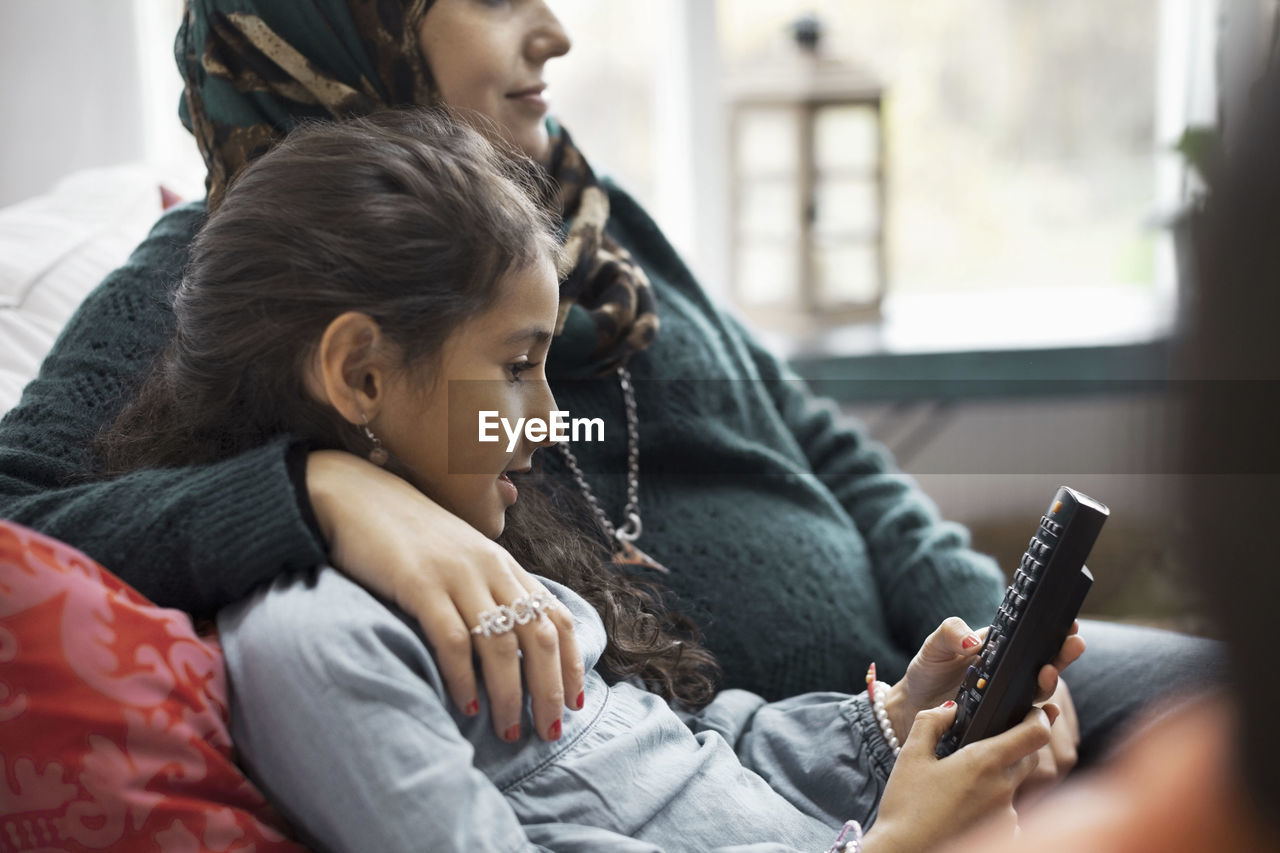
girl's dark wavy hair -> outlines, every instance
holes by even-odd
[[[138,392],[96,442],[98,474],[113,477],[136,469],[210,463],[287,435],[313,449],[340,449],[364,456],[370,449],[366,437],[304,388],[304,367],[330,321],[346,311],[366,312],[401,351],[403,368],[421,368],[435,359],[452,331],[493,304],[501,278],[542,258],[560,258],[555,224],[538,203],[550,191],[536,166],[516,155],[502,153],[442,109],[385,112],[339,123],[318,123],[300,128],[241,172],[193,242],[188,268],[173,297],[174,335]],[[613,570],[602,537],[583,532],[596,527],[579,496],[541,476],[508,513],[508,525],[498,541],[527,569],[563,583],[583,595],[602,615],[609,639],[600,667],[610,681],[638,677],[650,690],[693,709],[711,700],[718,672],[714,657],[701,646],[693,624],[667,608],[662,589]]]

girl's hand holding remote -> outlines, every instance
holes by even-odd
[[[474,639],[469,626],[479,613],[546,590],[507,551],[399,477],[351,454],[337,451],[315,451],[308,456],[306,479],[312,506],[328,545],[332,564],[369,590],[392,602],[417,619],[436,656],[453,702],[467,714],[478,710],[473,651],[480,656],[496,734],[508,740],[518,739],[522,707],[521,667],[528,682],[537,733],[546,740],[558,738],[563,707],[579,708],[584,682],[583,666],[569,615],[562,606],[505,634]]]
[[[882,797],[877,818],[862,847],[863,853],[901,853],[930,850],[983,820],[1004,824],[1010,834],[1018,825],[1013,796],[1036,766],[1038,751],[1049,744],[1051,725],[1059,710],[1052,704],[1030,710],[1023,722],[1004,733],[966,746],[945,759],[937,759],[934,750],[938,740],[954,721],[956,706],[950,699],[945,704],[917,714]]]
[[[891,687],[886,708],[898,737],[904,740],[910,732],[915,715],[921,711],[936,707],[948,699],[953,699],[970,665],[978,657],[987,628],[975,632],[959,617],[949,617],[924,642],[911,662],[903,679]],[[1069,633],[1054,661],[1042,668],[1038,680],[1037,704],[1052,700],[1070,703],[1069,694],[1059,688],[1059,675],[1085,651],[1085,642],[1078,634],[1078,623],[1073,623]],[[1068,716],[1075,720],[1073,709]]]
[[[953,698],[971,662],[980,652],[986,629],[973,633],[962,619],[951,617],[943,622],[926,640],[912,661],[903,679],[890,688],[885,707],[897,736],[905,741],[911,733],[916,714]],[[1018,796],[1018,804],[1025,806],[1057,785],[1076,764],[1076,753],[1080,737],[1075,709],[1065,683],[1059,679],[1059,674],[1085,651],[1085,642],[1078,634],[1078,623],[1074,623],[1057,657],[1040,671],[1035,702],[1039,705],[1051,700],[1056,708],[1050,741],[1041,748],[1037,763],[1023,778],[1026,783]]]

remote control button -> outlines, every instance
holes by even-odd
[[[1040,522],[1041,527],[1055,537],[1060,535],[1062,530],[1062,525],[1046,516],[1043,516]]]
[[[1000,659],[1002,655],[1003,647],[1003,642],[997,641],[991,645],[989,660],[987,666],[988,671],[993,672],[999,665]]]
[[[984,689],[988,682],[985,677],[979,677],[975,685],[975,688],[980,691]]]

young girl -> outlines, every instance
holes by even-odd
[[[531,706],[498,738],[486,696],[463,710],[450,704],[441,670],[413,620],[328,567],[284,577],[220,614],[219,625],[234,692],[233,731],[244,763],[309,842],[324,850],[711,849],[766,842],[809,851],[827,848],[846,818],[876,824],[865,850],[923,850],[983,816],[1012,817],[1011,797],[1049,738],[1051,714],[1035,708],[1019,727],[938,762],[932,749],[955,713],[943,705],[978,643],[956,620],[934,632],[899,685],[874,684],[879,695],[806,694],[773,704],[738,690],[712,697],[714,661],[640,583],[617,572],[605,549],[573,532],[528,474],[544,441],[481,442],[479,412],[548,420],[555,406],[543,369],[558,311],[558,240],[529,194],[533,172],[441,113],[383,112],[370,119],[300,130],[247,168],[196,238],[190,266],[174,297],[175,335],[141,390],[99,444],[106,473],[213,462],[277,440],[302,440],[315,452],[363,455],[489,537],[497,537],[543,580],[513,591],[510,608],[476,600],[469,627],[479,643],[511,643],[513,622],[535,624],[551,638],[551,619],[573,620],[585,688],[546,732],[534,732]],[[1083,645],[1073,636],[1042,679],[1042,695]]]

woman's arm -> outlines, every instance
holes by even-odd
[[[1003,591],[1004,578],[992,559],[970,549],[968,532],[959,525],[943,521],[931,500],[898,468],[886,448],[871,439],[850,418],[841,417],[832,402],[814,397],[804,382],[782,362],[762,347],[741,324],[726,316],[725,322],[734,331],[766,386],[778,410],[818,478],[830,489],[858,528],[867,545],[883,607],[896,640],[906,648],[917,648],[937,625],[949,616],[959,616],[973,624],[985,624],[997,607]]]
[[[98,431],[110,423],[167,341],[172,326],[167,300],[186,263],[186,246],[203,220],[202,205],[184,205],[163,217],[127,262],[94,290],[73,316],[18,405],[0,424],[0,514],[81,548],[158,603],[200,614],[209,613],[285,567],[298,567],[322,560],[324,551],[303,520],[287,473],[288,443],[277,441],[216,465],[134,473],[109,482],[90,482],[91,445]]]

